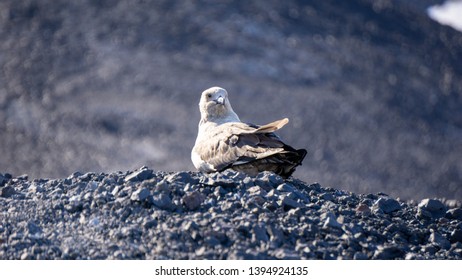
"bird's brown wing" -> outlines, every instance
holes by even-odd
[[[284,126],[288,121],[286,118],[263,126],[255,126],[243,123],[226,123],[216,127],[213,131],[210,132],[210,137],[204,140],[195,147],[197,152],[200,154],[202,160],[213,166],[216,171],[220,171],[233,166],[245,164],[254,161],[269,157],[278,153],[284,152],[285,145],[273,132]]]

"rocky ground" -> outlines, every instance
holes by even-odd
[[[462,200],[462,62],[462,33],[429,19],[425,9],[443,0],[335,0],[311,1],[301,0],[231,1],[227,0],[175,1],[167,0],[145,1],[123,0],[76,1],[60,0],[1,0],[0,8],[0,173],[29,174],[30,178],[63,178],[76,171],[109,173],[119,170],[131,170],[145,165],[161,171],[195,170],[189,158],[196,137],[199,118],[198,104],[200,93],[211,86],[221,86],[228,90],[233,107],[243,121],[262,124],[288,116],[290,123],[279,132],[283,140],[292,146],[309,150],[305,162],[294,175],[305,181],[359,193],[384,192],[403,199],[422,199],[428,197],[443,197]]]
[[[462,211],[460,202],[425,199],[419,202],[402,201],[382,193],[358,195],[347,191],[323,187],[317,183],[309,184],[294,178],[285,180],[275,174],[264,172],[253,178],[233,171],[207,175],[193,172],[157,172],[144,167],[133,172],[97,173],[75,173],[64,179],[42,179],[28,180],[26,175],[14,177],[9,174],[0,174],[0,259],[462,259]]]

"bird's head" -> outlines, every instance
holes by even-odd
[[[218,87],[212,87],[202,92],[202,93],[199,105],[201,114],[201,119],[205,121],[213,121],[218,123],[222,123],[232,121],[239,121],[238,117],[233,110],[229,101],[227,92],[225,89]]]

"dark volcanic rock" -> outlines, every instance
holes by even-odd
[[[446,217],[449,219],[456,219],[460,221],[462,221],[462,209],[460,208],[455,208],[453,209],[449,209],[446,213]]]
[[[76,174],[65,179],[47,180],[10,180],[0,196],[0,244],[9,244],[0,248],[0,259],[461,259],[462,245],[462,225],[452,217],[433,219],[432,212],[440,213],[439,203],[426,200],[418,206],[381,195],[360,195],[315,184],[310,185],[293,178],[285,180],[267,172],[252,177],[236,172],[228,172],[207,175],[193,172],[154,172],[142,181],[124,179],[137,172],[117,172],[109,174],[99,173]],[[430,218],[415,218],[418,211],[425,208]],[[457,216],[457,211],[446,212]]]
[[[460,242],[462,243],[462,229],[456,229],[451,232],[450,239],[451,243]]]
[[[17,193],[13,187],[9,186],[5,186],[5,187],[0,188],[0,196],[5,198],[9,198],[13,196],[13,195]]]
[[[402,249],[396,246],[390,246],[384,247],[380,246],[375,252],[373,258],[376,259],[396,259],[403,258],[405,251]]]
[[[8,180],[8,179],[5,175],[1,174],[0,175],[0,187],[2,187]]]
[[[428,241],[438,246],[443,249],[449,249],[450,247],[451,246],[449,241],[439,233],[437,232],[433,232],[430,236]]]

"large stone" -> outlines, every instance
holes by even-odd
[[[428,199],[424,199],[419,203],[418,208],[422,210],[421,213],[426,213],[423,211],[430,213],[433,219],[437,219],[445,216],[446,212],[446,207],[441,201],[434,199],[430,199],[426,198]]]
[[[388,214],[401,209],[401,207],[400,203],[396,200],[391,198],[385,197],[381,197],[374,203],[373,208],[374,209],[379,209],[383,211],[384,213]]]

